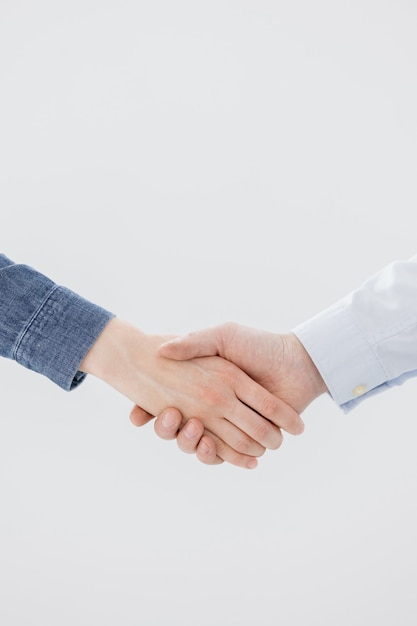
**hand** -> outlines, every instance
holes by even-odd
[[[218,355],[235,363],[257,382],[290,405],[297,413],[301,413],[312,401],[327,390],[325,383],[304,347],[294,334],[276,334],[246,327],[233,323],[228,323],[213,328],[196,332],[161,345],[159,351],[164,357],[174,359],[186,359],[206,355]],[[200,461],[207,463],[214,463],[213,450],[214,443],[206,437],[201,448],[196,438],[192,440],[185,437],[184,426],[177,435],[177,441],[180,448],[188,452],[196,452]],[[177,421],[169,426],[164,423],[163,416],[159,416],[155,422],[155,431],[163,438],[168,439],[176,436],[174,426],[181,429],[181,423],[177,414],[173,414]]]
[[[211,355],[218,355],[232,362],[266,389],[289,404],[297,413],[301,413],[312,401],[327,390],[326,385],[310,357],[301,343],[293,333],[277,334],[247,327],[234,323],[227,323],[216,327],[191,333],[183,337],[172,339],[160,346],[159,353],[166,358],[182,360]]]
[[[95,375],[106,382],[152,415],[158,415],[166,406],[175,406],[181,410],[184,422],[197,415],[214,439],[223,459],[234,464],[243,465],[241,455],[260,456],[266,448],[275,449],[281,444],[282,436],[278,424],[290,432],[300,432],[300,419],[295,411],[255,382],[235,365],[218,357],[193,359],[180,363],[164,358],[157,351],[165,338],[146,334],[116,317],[109,323],[83,360],[79,370]],[[245,461],[247,468],[256,465],[254,458]]]
[[[176,359],[185,359],[203,355],[219,355],[235,363],[255,380],[275,395],[279,396],[300,413],[317,397],[326,391],[326,387],[316,367],[300,342],[292,333],[284,334],[276,334],[265,331],[249,328],[233,323],[228,323],[211,329],[199,331],[161,345],[159,351],[164,357]],[[178,445],[183,451],[196,454],[201,462],[211,464],[217,461],[215,453],[215,442],[205,433],[203,445],[200,445],[199,435],[202,431],[202,425],[194,420],[194,433],[187,432],[188,425],[182,425],[181,416],[178,412],[168,409],[169,423],[165,420],[166,414],[159,415],[154,424],[156,433],[163,439],[177,438]],[[139,426],[149,421],[140,409],[136,408],[132,412],[134,423]]]

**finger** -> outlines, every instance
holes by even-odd
[[[224,461],[216,455],[216,442],[208,435],[204,435],[204,425],[196,418],[191,418],[181,427],[183,420],[181,412],[174,408],[167,408],[156,418],[154,426],[156,433],[162,438],[167,440],[177,438],[177,444],[182,451],[186,453],[194,453],[200,462],[210,465],[220,464]]]
[[[156,433],[163,439],[177,439],[177,444],[182,451],[190,454],[195,453],[199,461],[205,464],[214,465],[220,464],[225,461],[241,467],[254,468],[257,464],[255,457],[247,454],[239,453],[214,434],[205,432],[203,424],[196,418],[191,418],[181,427],[183,418],[181,412],[174,408],[167,408],[156,418],[154,426]],[[249,440],[242,446],[246,448],[252,447],[259,457],[265,452],[265,448],[261,446],[256,442],[252,442],[243,432],[239,434],[241,441]],[[225,432],[231,429],[237,432],[241,431],[226,422]]]
[[[144,425],[155,418],[139,406],[135,405],[132,409],[130,413],[129,418],[133,425],[139,427]]]
[[[262,441],[253,437],[250,431],[258,437],[256,426],[258,422],[259,429],[263,432],[262,427],[265,421],[265,431],[278,431],[278,438],[280,432],[278,428],[265,420],[254,411],[239,402],[235,402],[227,411],[233,416],[230,418],[226,415],[224,419],[214,418],[207,418],[205,422],[207,429],[220,440],[227,443],[228,447],[233,448],[235,452],[254,457],[262,456],[264,454],[266,447]],[[269,436],[268,444],[272,438]]]
[[[253,469],[257,467],[258,463],[257,458],[252,456],[239,453],[221,440],[212,433],[210,433],[210,437],[214,442],[216,446],[216,454],[217,452],[216,462],[220,459],[223,461],[242,468],[249,469]],[[197,450],[197,457],[204,462],[201,457],[201,451]],[[203,450],[204,446],[205,441],[203,441]],[[202,440],[206,440],[204,436]]]
[[[262,456],[265,452],[265,447],[261,445],[258,441],[255,441],[244,432],[231,423],[226,419],[222,419],[208,420],[210,424],[209,428],[210,432],[206,431],[201,421],[194,417],[188,420],[186,424],[181,428],[177,435],[177,442],[180,449],[189,454],[195,454],[201,438],[205,433],[216,437],[216,441],[227,442],[227,447],[247,457],[253,457]],[[205,451],[209,458],[213,460],[213,450],[216,451],[216,443],[212,440],[205,439],[205,443],[209,445],[209,450]],[[274,425],[270,427],[276,428]]]
[[[159,353],[166,358],[177,360],[187,360],[195,357],[216,355],[220,354],[220,346],[221,340],[220,333],[213,329],[208,329],[190,333],[182,337],[179,337],[164,343],[159,346]]]
[[[205,432],[203,424],[197,418],[192,418],[179,430],[177,437],[177,446],[184,452],[190,454],[196,454],[198,460],[205,464],[212,465],[224,462],[221,458],[217,456],[216,443],[213,437],[208,433],[204,434]]]
[[[169,407],[162,411],[160,415],[155,419],[154,427],[156,434],[161,438],[167,440],[175,439],[181,426],[183,419],[181,412],[175,408]]]
[[[257,456],[253,451],[253,446],[248,446],[247,441],[256,441],[264,448],[274,450],[278,449],[281,445],[283,440],[281,429],[262,415],[248,406],[244,403],[240,403],[227,418],[232,424],[239,428],[240,432],[244,432],[246,435],[240,439],[232,438],[230,434],[227,435],[228,439],[225,439],[226,435],[222,435],[222,439],[227,441],[234,448],[238,451]],[[216,428],[217,435],[219,428]],[[247,448],[244,448],[246,442]]]
[[[203,435],[197,447],[196,452],[197,459],[203,464],[214,465],[222,464],[225,461],[217,455],[216,444],[213,438],[209,435]]]
[[[256,383],[247,377],[246,381],[240,378],[237,382],[236,393],[239,400],[278,427],[293,435],[301,434],[304,430],[304,423],[300,416],[294,409],[279,398],[272,394]],[[260,442],[268,448],[270,443],[277,443],[277,438],[276,433],[267,428],[267,424],[261,424],[258,420],[252,421],[255,431],[239,421],[239,426],[252,437]],[[264,433],[262,439],[258,439],[259,433]]]
[[[212,432],[205,431],[202,423],[197,418],[191,418],[179,431],[177,437],[177,444],[182,451],[186,453],[196,453],[198,460],[205,464],[212,465],[221,463],[225,461],[241,467],[250,468],[256,467],[257,463],[255,456],[238,452]],[[257,448],[257,455],[260,456],[265,452],[265,448],[261,447]]]
[[[204,427],[201,421],[196,418],[191,418],[180,428],[177,434],[177,445],[182,451],[188,454],[195,454],[201,439],[204,434]],[[208,455],[211,449],[215,451],[215,444],[214,442],[209,446],[210,450],[206,451]]]
[[[276,449],[282,444],[282,433],[278,425],[268,418],[274,417],[279,421],[273,410],[277,399],[243,372],[230,363],[228,369],[222,368],[222,375],[227,383],[232,388],[233,392],[225,407],[223,415],[224,419],[206,419],[205,424],[208,429],[238,452],[253,456],[258,456],[262,448],[262,455],[266,449]],[[215,387],[205,388],[205,399],[214,406],[221,406],[224,402],[222,391]],[[256,449],[257,443],[261,448]]]
[[[301,434],[304,430],[304,423],[299,414],[284,402],[247,377],[241,386],[241,391],[237,395],[241,401],[274,424],[289,433],[295,435]],[[222,355],[224,353],[221,327],[194,332],[162,344],[159,348],[160,353],[163,357],[179,360],[184,360],[202,356]],[[253,439],[257,439],[263,445],[270,449],[276,449],[281,443],[280,433],[257,420],[251,419],[247,413],[244,425],[234,419],[229,419],[248,433]],[[256,438],[262,435],[262,439]],[[252,427],[248,426],[252,422]]]

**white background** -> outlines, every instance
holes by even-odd
[[[0,203],[2,251],[16,261],[29,264],[148,332],[180,333],[229,320],[278,332],[286,331],[350,291],[390,261],[415,254],[417,112],[417,4],[413,1],[236,0],[184,1],[82,0],[60,1],[0,0]],[[255,472],[229,466],[207,467],[155,436],[152,425],[137,430],[128,421],[130,402],[91,376],[79,390],[66,394],[47,379],[2,359],[0,439],[0,622],[6,626],[116,626],[253,626],[416,625],[416,581],[417,387],[414,381],[367,401],[347,416],[325,395],[305,411],[306,433],[301,437],[286,436],[281,450],[267,453]]]

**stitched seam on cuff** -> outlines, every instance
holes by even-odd
[[[46,295],[36,310],[32,315],[28,321],[25,327],[18,338],[13,352],[13,359],[18,361],[18,355],[19,349],[25,337],[33,323],[55,291],[58,287],[58,285],[54,285],[51,289]]]

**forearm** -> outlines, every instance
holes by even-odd
[[[294,333],[289,333],[283,336],[286,346],[286,351],[291,350],[292,372],[288,375],[294,374],[302,383],[298,390],[295,398],[293,404],[301,412],[314,400],[328,391],[326,384],[323,378],[307,350],[302,343]],[[296,388],[297,384],[294,380],[294,387]]]
[[[56,284],[50,279],[27,265],[16,264],[4,255],[0,255],[0,355],[14,360],[27,368],[46,376],[65,390],[73,390],[85,377],[85,373],[81,372],[78,367],[85,354],[114,315],[68,289]]]
[[[112,387],[146,410],[154,414],[165,408],[162,402],[159,406],[158,397],[163,395],[167,388],[158,379],[157,347],[159,343],[156,337],[147,335],[127,322],[116,317],[110,321],[85,355],[79,367],[80,371],[93,375]],[[150,389],[160,382],[161,386],[155,394],[151,394]]]

